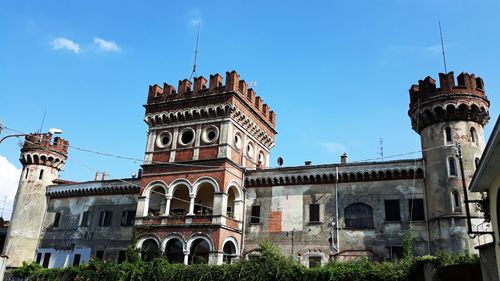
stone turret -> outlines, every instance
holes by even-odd
[[[409,91],[410,95],[410,104],[409,115],[411,119],[413,129],[420,134],[425,168],[426,208],[429,227],[432,252],[440,250],[451,251],[461,251],[465,250],[474,251],[474,240],[468,238],[462,176],[456,152],[455,144],[459,143],[462,151],[465,182],[469,184],[485,146],[483,128],[489,120],[489,102],[485,94],[483,80],[473,74],[461,73],[456,79],[453,72],[439,74],[439,88],[432,77],[427,77],[416,85],[412,85]],[[474,210],[475,206],[471,205],[472,225],[473,230],[478,230],[478,225],[483,221]],[[478,198],[471,198],[477,195],[469,195],[469,200]]]
[[[64,167],[67,158],[68,148],[68,141],[58,137],[53,138],[51,134],[31,134],[26,137],[21,152],[20,162],[24,164],[15,198],[11,220],[3,253],[8,257],[7,267],[17,267],[21,266],[23,261],[30,262],[34,260],[39,238],[42,231],[42,225],[46,209],[46,190],[47,186],[52,185],[54,180],[58,179],[60,170]]]

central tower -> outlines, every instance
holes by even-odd
[[[270,149],[274,146],[276,117],[274,112],[265,104],[236,72],[226,72],[225,85],[220,74],[210,75],[209,82],[203,77],[194,78],[194,85],[187,79],[179,81],[177,89],[166,83],[161,87],[157,85],[150,86],[146,108],[145,120],[149,127],[141,185],[143,191],[139,201],[136,224],[138,236],[137,247],[143,249],[145,255],[155,255],[155,251],[165,253],[171,262],[195,263],[200,262],[220,263],[229,262],[231,257],[239,255],[242,241],[244,194],[243,185],[244,170],[264,168],[268,166]]]

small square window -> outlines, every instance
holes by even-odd
[[[309,222],[320,222],[320,211],[319,204],[310,204],[309,207]]]
[[[310,258],[309,256],[309,268],[321,267],[319,266],[321,266],[321,262],[322,258],[320,257],[315,256],[311,256]]]
[[[409,202],[409,209],[411,221],[425,221],[424,204],[423,199],[410,199]]]
[[[125,210],[127,211],[123,211],[122,216],[121,226],[132,226],[134,225],[135,215],[136,211],[134,210]]]
[[[96,259],[103,260],[104,258],[104,250],[97,250],[96,253]]]
[[[73,266],[78,266],[80,263],[81,258],[81,254],[75,254],[73,261]]]
[[[112,212],[110,211],[101,211],[100,216],[99,222],[99,226],[103,227],[107,227],[111,226],[112,214]]]
[[[59,227],[61,215],[61,212],[57,212],[55,215],[53,224],[52,226],[56,228],[57,227]]]
[[[403,247],[401,246],[389,246],[388,248],[390,256],[390,260],[394,261],[396,260],[400,260],[403,256]]]
[[[397,222],[401,221],[400,210],[400,204],[399,200],[385,200],[385,220],[391,222]]]
[[[42,267],[47,268],[49,267],[50,259],[51,257],[51,253],[45,253],[44,255],[43,264],[42,262]]]
[[[80,225],[82,227],[87,227],[89,223],[89,211],[87,210],[82,213],[82,217]]]
[[[256,205],[253,205],[251,211],[251,216],[250,223],[252,224],[256,224],[260,223],[260,206]]]

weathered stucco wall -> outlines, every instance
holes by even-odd
[[[87,262],[90,257],[96,257],[98,251],[102,251],[102,258],[117,262],[121,251],[125,251],[129,245],[133,236],[133,226],[125,223],[126,212],[130,211],[129,215],[135,216],[138,194],[106,194],[106,188],[111,189],[113,185],[119,185],[124,183],[112,183],[92,182],[83,184],[75,184],[68,187],[53,187],[49,192],[68,190],[101,189],[102,195],[84,195],[72,197],[63,197],[49,198],[48,206],[43,223],[43,229],[38,252],[42,254],[37,258],[43,265],[45,253],[51,253],[48,267],[60,267],[66,263],[72,263],[75,255],[80,253],[80,263]],[[108,225],[103,225],[103,211],[112,215]],[[54,225],[56,216],[59,212],[60,216],[58,226]],[[87,212],[87,223],[83,223],[84,212]]]
[[[409,227],[409,199],[424,199],[423,180],[415,176],[411,179],[372,179],[332,182],[328,180],[309,184],[282,184],[247,187],[245,249],[247,253],[256,248],[261,241],[268,240],[278,245],[284,255],[293,257],[307,265],[309,256],[321,257],[323,264],[334,257],[338,249],[341,253],[338,259],[348,259],[353,255],[371,255],[375,258],[391,259],[391,247],[401,247],[406,232]],[[298,178],[303,176],[337,174],[336,167],[332,165],[328,167],[305,166],[301,168],[256,171],[249,174],[248,180],[264,179],[278,177],[291,177]],[[370,173],[376,171],[391,171],[422,168],[421,160],[399,162],[346,165],[337,166],[340,179],[343,173]],[[344,209],[354,203],[364,203],[373,209],[373,227],[362,229],[347,228],[344,217]],[[425,220],[410,223],[414,233],[415,249],[417,255],[428,254],[427,231]],[[386,222],[384,200],[399,200],[400,222]],[[310,204],[319,204],[319,222],[310,221]],[[334,248],[336,237],[336,191],[338,187],[338,205],[339,249]],[[260,223],[251,223],[252,206],[260,206]]]

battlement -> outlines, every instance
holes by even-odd
[[[276,120],[276,116],[269,106],[263,102],[262,98],[258,96],[252,88],[248,88],[247,84],[244,80],[240,80],[240,76],[234,70],[230,72],[226,72],[225,84],[223,84],[223,77],[217,73],[211,74],[208,81],[202,76],[194,77],[194,85],[189,79],[179,80],[177,89],[173,86],[166,83],[161,87],[157,84],[149,86],[147,105],[185,99],[200,96],[206,96],[227,93],[235,93],[254,111],[262,118],[274,127]]]
[[[481,78],[469,73],[463,72],[457,76],[455,81],[454,71],[447,73],[439,73],[439,87],[437,87],[436,82],[432,77],[428,76],[423,80],[419,80],[417,84],[412,85],[409,90],[410,100],[410,108],[408,113],[412,120],[412,128],[419,133],[424,128],[432,124],[445,121],[471,121],[476,122],[484,126],[489,119],[489,102],[485,94],[484,83]]]
[[[480,77],[476,77],[475,74],[471,74],[464,72],[457,76],[457,83],[455,83],[455,79],[454,72],[452,71],[446,74],[444,73],[439,73],[439,80],[440,88],[437,87],[436,82],[432,77],[428,76],[423,80],[419,80],[417,84],[412,85],[409,91],[410,97],[411,107],[417,103],[420,99],[420,103],[421,103],[430,98],[444,95],[463,94],[473,95],[478,97],[485,98],[484,82]]]
[[[67,157],[69,142],[59,137],[52,138],[52,134],[30,134],[25,137],[25,141],[21,150],[23,153],[32,151],[43,150],[42,152],[46,153],[50,153],[50,152],[58,154],[64,157]]]

